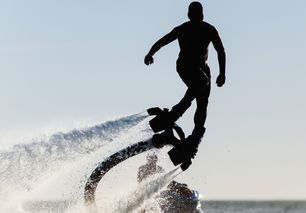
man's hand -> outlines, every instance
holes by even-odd
[[[217,77],[216,82],[216,83],[218,87],[222,87],[224,85],[226,77],[224,76],[226,75],[221,74]]]
[[[144,62],[146,65],[150,65],[150,64],[154,63],[154,60],[152,56],[153,55],[149,55],[149,54],[145,56]]]

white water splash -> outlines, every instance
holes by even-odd
[[[148,116],[144,114],[137,114],[112,121],[107,122],[88,128],[71,131],[67,133],[57,133],[48,138],[35,139],[32,143],[15,145],[9,152],[0,152],[0,212],[28,212],[30,211],[24,209],[37,207],[39,209],[49,208],[48,212],[66,212],[70,207],[76,203],[83,203],[82,199],[84,183],[87,178],[98,162],[123,146],[141,139],[148,136],[147,126],[142,121]],[[35,212],[33,209],[30,212]]]
[[[114,212],[118,213],[120,212],[124,213],[133,212],[138,210],[142,208],[145,204],[145,202],[151,198],[161,190],[172,180],[180,173],[177,173],[179,168],[176,168],[154,179],[149,181],[145,181],[144,183],[140,184],[138,188],[127,196],[117,202],[118,204],[115,209],[110,212]]]

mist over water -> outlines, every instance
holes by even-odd
[[[56,133],[47,138],[38,138],[27,144],[20,143],[13,146],[11,150],[0,153],[0,212],[79,212],[86,211],[83,202],[84,184],[90,174],[98,163],[116,151],[141,140],[146,139],[152,134],[148,128],[147,123],[144,119],[148,116],[144,113],[125,117],[93,126],[88,128],[72,130],[66,133]],[[134,203],[132,209],[136,208],[137,203]]]
[[[138,209],[141,209],[141,207],[145,206],[145,201],[149,200],[151,198],[156,194],[164,187],[173,179],[179,174],[178,172],[178,168],[176,168],[154,179],[145,182],[139,186],[136,190],[131,193],[124,199],[118,202],[118,204],[113,212],[132,212]],[[155,210],[158,211],[158,208]]]

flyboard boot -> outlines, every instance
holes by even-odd
[[[203,136],[205,131],[205,127],[195,128],[191,135],[186,138],[184,133],[182,129],[175,123],[175,119],[171,115],[167,108],[163,109],[156,107],[155,108],[151,108],[147,110],[149,115],[154,115],[155,117],[149,121],[150,126],[155,134],[153,136],[152,140],[153,144],[156,148],[160,148],[168,144],[175,146],[168,153],[169,156],[174,165],[176,166],[180,164],[183,171],[185,171],[191,164],[191,158],[194,158],[198,150],[198,146]],[[179,139],[174,136],[173,131],[174,129],[179,137]]]
[[[150,126],[154,133],[152,140],[153,144],[156,148],[160,148],[164,146],[165,145],[171,145],[176,146],[181,143],[182,140],[185,140],[185,135],[181,127],[180,127],[172,120],[171,119],[167,108],[161,109],[157,107],[153,108],[151,108],[147,110],[148,114],[151,115],[155,116],[154,118],[149,121]],[[173,130],[175,130],[177,134],[179,137],[179,139],[174,136]]]
[[[202,128],[195,128],[190,136],[188,136],[184,141],[183,139],[182,143],[177,143],[176,146],[169,151],[168,154],[171,160],[175,166],[181,164],[181,167],[184,172],[191,164],[191,159],[194,158],[198,150],[198,146],[205,132],[205,127],[200,127]]]
[[[164,108],[163,110],[157,107],[153,108],[151,108],[147,110],[148,114],[151,115],[155,115],[155,117],[149,121],[149,124],[154,133],[156,133],[167,129],[171,129],[174,127],[176,119],[172,115],[167,108]]]

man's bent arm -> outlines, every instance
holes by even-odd
[[[177,33],[175,29],[174,29],[169,33],[167,34],[155,43],[150,50],[148,54],[148,55],[152,56],[162,47],[170,43],[178,38],[177,35]]]

